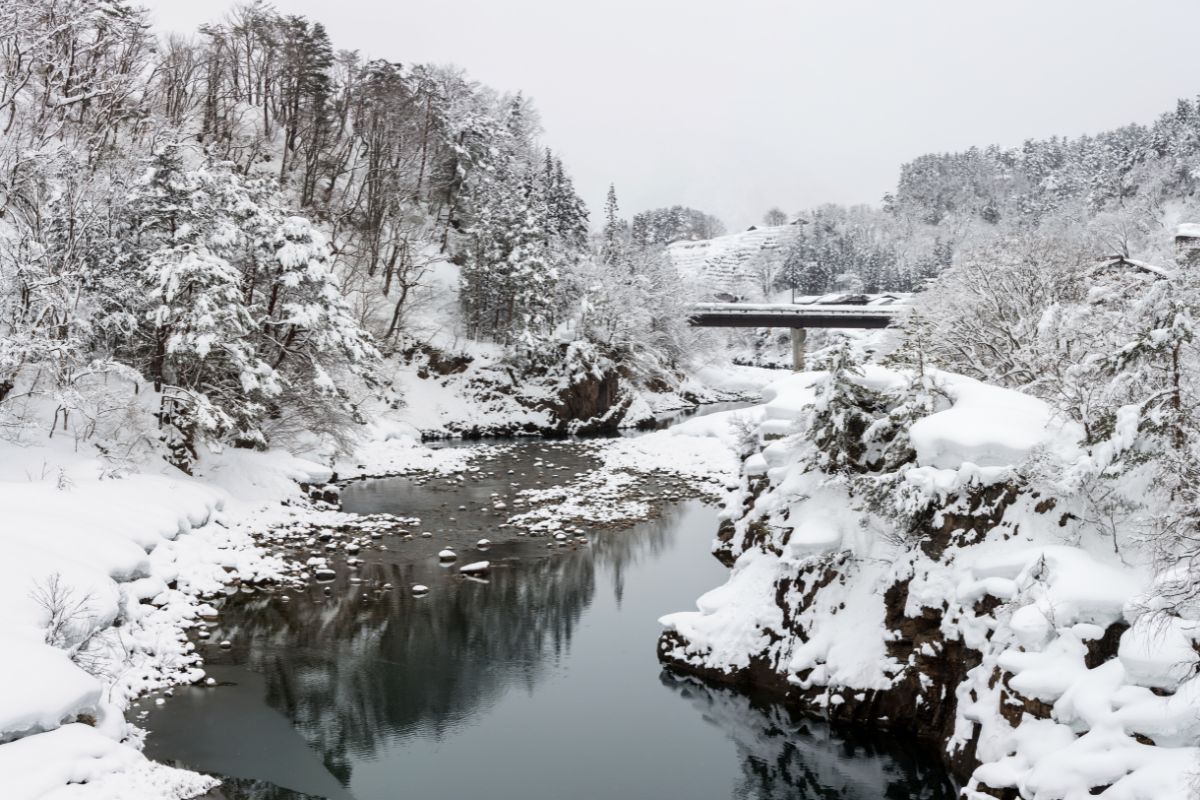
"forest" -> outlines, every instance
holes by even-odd
[[[14,0],[0,9],[0,122],[0,429],[11,440],[40,431],[97,443],[118,465],[149,449],[186,468],[201,442],[260,448],[321,434],[343,445],[371,403],[402,405],[385,366],[421,345],[420,319],[434,273],[454,267],[458,336],[499,345],[506,368],[530,379],[614,368],[641,381],[677,382],[686,356],[712,346],[687,329],[681,287],[663,246],[722,234],[720,220],[683,206],[641,212],[624,221],[613,188],[600,219],[592,220],[561,159],[541,143],[536,109],[528,97],[499,94],[452,68],[398,63],[337,49],[319,21],[279,13],[263,2],[245,4],[191,36],[157,40],[142,9],[109,0]],[[1188,566],[1200,551],[1187,531],[1200,519],[1200,417],[1194,320],[1200,281],[1173,252],[1175,226],[1199,217],[1200,106],[1185,99],[1156,121],[1093,135],[924,156],[902,166],[897,187],[878,208],[823,206],[791,215],[799,224],[777,281],[808,292],[922,290],[899,354],[1037,395],[1083,426],[1099,456],[1062,479],[1091,487],[1146,468],[1169,500],[1152,526]],[[1097,520],[1131,513],[1124,493],[1095,487]],[[773,209],[768,223],[789,218]]]
[[[428,339],[413,317],[441,317],[447,310],[432,305],[429,288],[450,272],[453,336],[500,346],[508,369],[532,378],[572,374],[577,364],[663,380],[677,366],[686,332],[682,316],[650,312],[672,308],[679,295],[657,238],[633,245],[613,195],[603,233],[592,235],[586,210],[561,159],[541,143],[537,111],[529,98],[496,92],[453,68],[394,62],[337,49],[319,21],[279,13],[262,1],[241,6],[189,37],[156,38],[144,9],[109,0],[16,0],[0,9],[0,121],[0,425],[16,437],[48,402],[54,410],[49,432],[109,441],[113,455],[162,446],[171,462],[186,467],[201,440],[252,447],[286,444],[306,430],[320,429],[339,446],[370,403],[402,404],[387,377],[387,361],[407,358]]]

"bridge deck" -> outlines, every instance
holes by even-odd
[[[715,303],[698,303],[691,306],[690,324],[699,327],[776,327],[799,328],[885,328],[904,311],[903,305],[770,304]]]

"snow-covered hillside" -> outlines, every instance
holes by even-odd
[[[726,294],[759,299],[774,289],[774,278],[782,269],[788,246],[799,230],[797,225],[762,226],[742,232],[700,241],[682,241],[671,244],[667,249],[671,261],[686,284],[694,288],[699,296]]]

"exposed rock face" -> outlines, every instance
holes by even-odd
[[[751,656],[747,664],[739,669],[721,669],[695,657],[695,647],[675,629],[663,633],[657,646],[660,659],[674,670],[747,691],[768,693],[793,712],[816,716],[828,721],[903,733],[924,742],[939,755],[949,774],[964,785],[981,762],[977,753],[979,727],[966,739],[951,747],[959,720],[959,696],[971,673],[983,663],[984,653],[946,634],[948,615],[957,619],[967,615],[995,626],[995,614],[1004,605],[997,597],[985,595],[968,608],[937,609],[910,603],[911,568],[898,567],[883,592],[886,653],[899,667],[885,689],[856,689],[828,684],[804,685],[812,676],[812,669],[790,674],[783,659],[773,658],[768,650]],[[1020,496],[1016,485],[1001,483],[974,489],[948,505],[956,510],[927,515],[923,534],[917,546],[921,559],[937,562],[951,549],[978,542],[987,532],[1008,527],[1004,517]],[[853,579],[853,561],[847,552],[812,559],[793,575],[775,582],[775,601],[782,613],[782,629],[765,632],[772,645],[786,637],[805,643],[814,633],[804,620],[828,589]],[[713,556],[730,567],[741,553],[753,548],[778,552],[788,543],[788,536],[778,537],[759,519],[739,527],[727,519],[719,529]],[[1015,727],[1025,718],[1051,720],[1053,705],[1024,695],[1009,685],[1012,674],[994,666],[987,686],[998,689],[997,713]],[[1113,623],[1100,638],[1088,642],[1087,666],[1094,668],[1115,656],[1120,636],[1129,626],[1123,622]],[[978,786],[981,795],[1016,799],[1015,791]],[[754,498],[765,488],[760,482],[750,494]],[[1040,511],[1047,514],[1055,506],[1043,503]]]
[[[617,371],[611,370],[599,376],[589,373],[560,390],[556,398],[546,406],[557,421],[553,433],[586,435],[599,434],[616,434],[631,401],[631,396],[624,392],[620,376]]]
[[[406,361],[419,363],[418,377],[425,379],[432,375],[445,376],[462,373],[466,370],[473,360],[470,356],[465,354],[449,355],[438,349],[422,342],[404,351],[403,356]]]
[[[765,654],[752,656],[745,667],[735,670],[719,669],[687,656],[690,644],[678,631],[668,630],[661,635],[657,650],[661,660],[675,670],[748,691],[767,691],[792,711],[818,716],[832,722],[900,732],[924,741],[939,752],[950,775],[964,783],[978,765],[974,739],[950,752],[943,745],[954,737],[957,714],[957,689],[982,661],[982,655],[957,639],[947,639],[943,631],[944,611],[923,607],[910,616],[909,591],[911,578],[901,569],[883,592],[887,636],[886,653],[899,666],[888,689],[843,690],[827,685],[802,685],[811,678],[812,668],[789,676],[786,664]],[[767,632],[770,639],[790,637],[807,642],[812,632],[803,620],[829,586],[848,582],[852,569],[850,555],[845,552],[813,559],[792,577],[779,580],[775,586],[776,603],[782,612],[783,630]],[[1017,492],[1005,484],[981,488],[967,496],[961,512],[940,514],[935,528],[932,513],[918,548],[928,557],[939,558],[951,543],[969,542],[1001,523]],[[729,567],[743,551],[753,548],[781,550],[789,537],[777,539],[760,519],[739,528],[731,521],[722,522],[713,556]],[[1048,706],[1027,700],[1017,712],[1048,716]],[[973,611],[980,617],[991,613],[999,604],[994,597],[986,597]],[[760,482],[752,497],[764,489]]]
[[[414,345],[402,354],[405,360],[416,369],[416,377],[437,387],[433,391],[448,396],[445,406],[461,405],[462,397],[469,397],[473,412],[459,418],[452,415],[444,419],[437,428],[428,428],[426,432],[433,436],[451,434],[471,438],[527,434],[550,436],[611,434],[617,433],[634,399],[629,380],[623,376],[618,366],[589,349],[574,343],[562,346],[561,363],[532,367],[523,373],[507,362],[476,359],[464,354],[447,354],[427,344]]]

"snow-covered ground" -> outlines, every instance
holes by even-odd
[[[907,429],[915,459],[888,490],[893,514],[872,510],[849,493],[849,483],[811,466],[812,443],[801,434],[820,398],[825,373],[798,373],[773,384],[760,417],[755,452],[745,461],[740,488],[727,501],[726,517],[736,522],[732,542],[716,542],[737,558],[727,583],[698,599],[697,610],[665,616],[664,658],[709,675],[758,674],[762,664],[811,710],[927,733],[942,708],[949,714],[944,744],[948,761],[978,758],[965,795],[982,800],[990,790],[1019,791],[1021,797],[1060,800],[1093,796],[1142,800],[1194,797],[1200,764],[1199,620],[1148,610],[1153,580],[1149,555],[1130,546],[1118,549],[1097,525],[1087,524],[1080,497],[1028,483],[1034,461],[1070,464],[1081,457],[1080,432],[1035,398],[945,373],[935,375],[938,404]],[[876,391],[904,386],[908,376],[869,365],[858,380]],[[902,504],[929,509],[922,541],[906,541]],[[900,708],[912,719],[888,719],[880,710]],[[953,675],[950,685],[930,680],[933,675]]]
[[[214,785],[210,778],[148,762],[139,751],[144,732],[125,718],[135,699],[179,683],[203,681],[205,674],[186,632],[216,612],[205,600],[231,583],[297,580],[305,566],[288,562],[260,532],[311,521],[336,522],[346,515],[314,509],[300,486],[363,476],[423,472],[447,474],[463,469],[472,453],[461,448],[432,449],[420,444],[421,430],[444,428],[446,419],[484,419],[521,411],[474,406],[437,382],[412,378],[406,407],[367,426],[357,450],[329,466],[280,451],[229,450],[202,453],[192,476],[155,461],[114,469],[112,463],[65,437],[0,446],[0,712],[0,798],[134,799],[191,797]],[[644,437],[594,442],[603,467],[560,496],[531,499],[529,505],[540,517],[512,524],[523,529],[550,529],[552,519],[612,517],[611,500],[632,472],[669,474],[719,490],[736,477],[738,463],[722,440],[722,415],[714,415]],[[778,374],[756,369],[710,368],[688,382],[694,398],[753,393]],[[642,398],[654,411],[688,402],[674,394],[671,398]],[[644,503],[621,506],[628,521],[647,512]]]
[[[517,383],[495,349],[482,344],[460,354],[470,360],[459,371],[441,375],[429,369],[427,360],[420,357],[394,366],[393,384],[406,400],[400,415],[407,424],[427,436],[536,434],[555,430],[559,423],[554,413],[545,407],[555,402],[559,392],[566,388],[565,378],[558,377],[542,382]],[[698,367],[671,390],[653,391],[623,382],[621,390],[631,395],[619,427],[633,428],[651,421],[657,415],[702,404],[757,396],[762,388],[779,377],[780,371],[758,367],[715,364]]]
[[[712,501],[723,500],[737,488],[738,469],[737,442],[741,427],[752,424],[762,412],[756,407],[718,412],[685,421],[669,428],[633,438],[594,441],[580,446],[593,452],[599,462],[598,466],[558,486],[522,492],[517,501],[524,510],[509,517],[508,524],[523,532],[556,534],[585,522],[588,526],[625,524],[648,517],[660,501],[697,495]],[[655,479],[652,486],[646,478]]]
[[[236,450],[205,454],[191,477],[165,465],[143,464],[132,474],[112,474],[109,462],[74,450],[74,442],[63,438],[35,446],[4,445],[0,451],[0,508],[4,508],[0,556],[0,798],[132,799],[193,797],[215,783],[210,778],[148,762],[139,752],[143,732],[125,720],[131,702],[145,693],[205,678],[186,632],[214,612],[204,600],[230,583],[276,581],[295,573],[296,567],[264,547],[254,533],[316,515],[300,488],[301,482],[319,484],[331,477],[332,469],[285,453]],[[374,426],[358,458],[338,465],[343,475],[459,468],[465,457],[463,451],[426,449],[413,436],[409,425]]]

